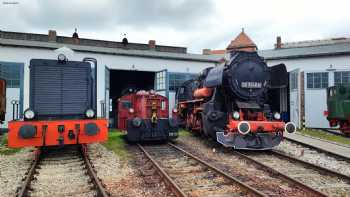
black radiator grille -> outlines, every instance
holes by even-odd
[[[36,59],[31,60],[30,69],[30,106],[35,112],[38,118],[45,117],[52,118],[66,116],[83,116],[86,109],[91,108],[91,95],[92,86],[91,67],[89,63],[71,61],[64,64],[60,64],[55,60],[43,60]]]

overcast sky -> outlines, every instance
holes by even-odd
[[[200,54],[203,48],[222,49],[244,28],[246,33],[255,41],[259,49],[271,49],[278,35],[282,37],[282,41],[296,41],[334,37],[350,37],[350,0],[333,0],[329,1],[315,0],[213,0],[98,0],[94,2],[86,0],[0,0],[0,29],[6,31],[29,32],[47,34],[48,29],[55,29],[58,35],[71,36],[76,26],[80,37],[106,40],[121,41],[125,32],[129,42],[147,43],[151,39],[155,39],[157,44],[181,46],[187,47],[189,52]]]

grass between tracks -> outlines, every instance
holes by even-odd
[[[127,150],[126,149],[126,138],[125,140],[126,134],[120,131],[121,130],[111,129],[109,132],[109,134],[108,141],[102,144],[107,148],[107,149],[112,150],[115,154],[119,156],[120,159],[124,161],[129,159],[129,154]]]
[[[306,129],[304,130],[303,130],[298,131],[302,134],[326,140],[335,142],[341,144],[350,145],[350,139],[340,136],[328,133],[321,130],[311,129]]]
[[[179,137],[186,137],[191,136],[191,133],[188,131],[184,129],[180,129],[179,132]]]
[[[15,153],[21,150],[21,148],[9,148],[7,147],[8,141],[8,137],[6,132],[5,134],[1,135],[0,138],[0,154],[3,155],[10,155]]]

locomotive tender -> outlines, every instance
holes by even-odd
[[[177,111],[178,117],[186,127],[196,133],[202,134],[214,138],[220,143],[227,147],[233,147],[236,149],[270,149],[280,143],[283,138],[283,131],[293,132],[297,129],[294,124],[290,122],[286,124],[281,120],[281,113],[274,100],[272,92],[284,87],[288,86],[288,74],[284,64],[280,64],[272,67],[268,67],[262,58],[254,51],[235,50],[230,53],[230,59],[221,65],[204,69],[197,79],[187,81],[178,89],[177,96]]]
[[[127,131],[127,138],[129,142],[157,141],[166,141],[172,139],[178,138],[178,127],[176,121],[170,118],[169,119],[168,103],[168,99],[161,95],[157,94],[152,90],[150,91],[139,91],[125,95],[118,99],[118,128]]]
[[[337,85],[339,86],[335,86],[327,88],[327,118],[331,127],[334,127],[339,126],[340,131],[345,134],[345,135],[350,136],[350,85]]]
[[[98,118],[96,114],[97,105],[96,90],[97,84],[96,80],[97,62],[94,58],[86,58],[82,61],[68,61],[64,54],[59,54],[57,60],[41,59],[32,59],[30,62],[30,79],[29,108],[24,111],[24,120],[9,121],[8,147],[14,147],[37,146],[35,147],[48,146],[78,144],[84,144],[105,141],[108,135],[107,120]]]

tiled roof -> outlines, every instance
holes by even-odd
[[[253,51],[256,50],[256,45],[243,30],[235,39],[231,41],[231,43],[227,46],[227,50],[245,50],[252,51],[253,48]]]

